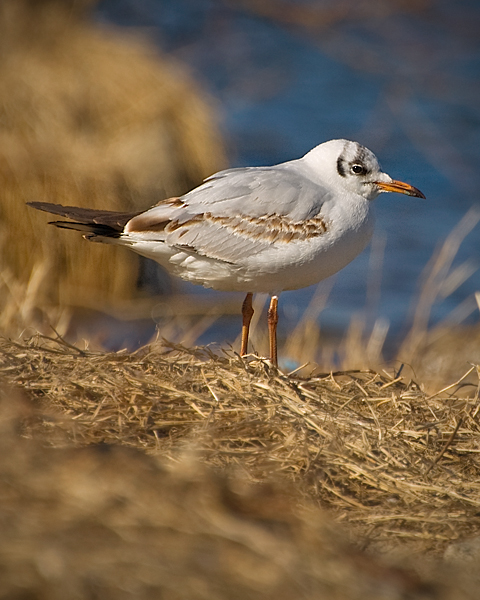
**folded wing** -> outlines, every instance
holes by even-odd
[[[235,263],[252,254],[263,251],[275,243],[302,240],[324,234],[328,227],[320,212],[324,202],[330,198],[330,190],[321,186],[294,170],[280,167],[233,169],[221,172],[208,179],[200,186],[178,199],[175,205],[162,203],[130,221],[124,231],[132,235],[138,234],[151,238],[160,237],[170,246],[180,248],[211,258],[231,263]]]

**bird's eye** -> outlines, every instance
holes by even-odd
[[[361,175],[365,174],[366,171],[364,167],[360,164],[354,164],[351,166],[351,170],[353,174],[357,175]]]

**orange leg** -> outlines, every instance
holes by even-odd
[[[250,323],[254,313],[254,310],[252,304],[252,300],[253,294],[248,292],[242,305],[242,312],[243,322],[242,326],[241,349],[240,356],[246,356],[248,349],[248,343]]]
[[[277,332],[276,334],[278,319],[278,296],[272,296],[268,313],[268,326],[269,332],[270,354],[270,359],[273,365],[276,367],[278,366],[277,355]]]

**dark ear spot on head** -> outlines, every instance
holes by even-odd
[[[346,176],[345,161],[342,157],[339,157],[337,160],[337,172],[338,172],[340,176],[344,177]]]

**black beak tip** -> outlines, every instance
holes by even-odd
[[[423,199],[426,199],[426,197],[419,189],[415,188],[413,188],[414,190],[414,192],[409,195],[416,197]]]

